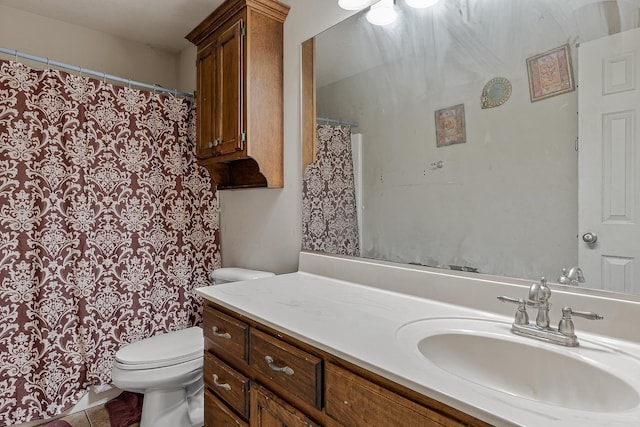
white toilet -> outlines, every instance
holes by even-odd
[[[116,353],[112,369],[112,381],[115,386],[123,390],[144,394],[142,413],[140,427],[201,427],[204,422],[203,358],[204,341],[201,327],[192,327],[186,329],[150,337],[125,346]],[[239,268],[221,268],[212,273],[213,284],[255,279],[274,275],[273,273]]]

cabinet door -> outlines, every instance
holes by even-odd
[[[214,396],[209,390],[205,390],[205,408],[204,427],[248,427],[248,424],[235,414]]]
[[[243,35],[244,21],[239,19],[229,27],[222,29],[216,41],[216,71],[215,91],[216,95],[214,116],[216,121],[215,126],[215,155],[219,156],[234,153],[243,149],[244,119],[244,66]]]
[[[197,58],[197,79],[198,83],[197,88],[196,100],[198,116],[197,125],[197,141],[196,154],[198,158],[208,158],[214,156],[213,143],[215,138],[214,133],[214,126],[215,122],[214,117],[214,86],[216,65],[215,61],[216,41],[199,50]]]
[[[252,382],[251,389],[251,414],[250,427],[320,427],[319,425],[310,420],[302,413],[264,388]]]

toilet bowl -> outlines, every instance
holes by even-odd
[[[123,390],[144,394],[140,427],[198,427],[203,425],[203,360],[204,340],[200,326],[150,337],[123,347],[116,354],[112,369],[112,381],[115,386]]]
[[[204,401],[203,368],[204,338],[201,327],[192,327],[182,330],[158,335],[135,342],[122,348],[116,353],[112,368],[112,384],[123,390],[144,394],[140,427],[201,427],[204,422]],[[216,284],[273,276],[273,273],[239,268],[221,268],[212,273],[212,282]]]

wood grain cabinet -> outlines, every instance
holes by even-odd
[[[251,391],[251,406],[253,414],[250,427],[279,427],[283,426],[290,427],[320,427],[320,425],[315,423],[307,417],[300,411],[275,395],[265,388],[253,383]]]
[[[267,385],[273,387],[279,387],[287,391],[288,395],[297,397],[318,409],[322,409],[322,375],[323,361],[319,358],[260,331],[252,328],[250,336],[251,347],[250,352],[250,363],[259,378]]]
[[[204,425],[210,427],[210,426],[223,427],[247,427],[250,425],[247,422],[237,415],[221,401],[215,397],[213,393],[208,388],[205,391],[205,408]]]
[[[362,426],[391,427],[395,426],[410,427],[438,426],[443,427],[478,426],[487,427],[486,423],[359,367],[211,302],[205,301],[203,324],[205,340],[204,371],[205,393],[205,427],[247,426],[254,427],[357,427]]]
[[[289,7],[275,0],[227,0],[185,37],[197,46],[197,136],[196,153],[199,163],[207,168],[220,189],[231,188],[262,187],[281,188],[283,184],[283,26]]]

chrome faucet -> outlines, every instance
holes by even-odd
[[[569,285],[575,286],[579,286],[580,283],[584,283],[585,279],[582,271],[580,267],[575,266],[570,269],[568,273],[566,268],[563,268],[561,277],[559,279],[559,283]]]
[[[536,325],[540,328],[548,328],[550,323],[549,312],[550,305],[549,300],[551,294],[551,290],[547,285],[546,278],[542,277],[539,283],[534,283],[530,286],[529,293],[529,301],[531,302],[530,306],[538,309],[538,314],[536,318]]]
[[[511,298],[506,296],[498,296],[499,301],[515,303],[518,307],[511,330],[515,334],[530,337],[540,340],[564,346],[575,347],[580,346],[575,332],[575,328],[573,323],[572,316],[577,316],[592,320],[600,320],[605,317],[595,313],[578,311],[568,307],[562,308],[562,316],[557,329],[550,327],[549,309],[551,305],[549,301],[551,296],[551,290],[547,284],[546,278],[542,277],[539,283],[534,283],[530,286],[529,291],[528,300]],[[535,324],[530,324],[528,315],[526,311],[526,307],[538,308],[538,312]]]

